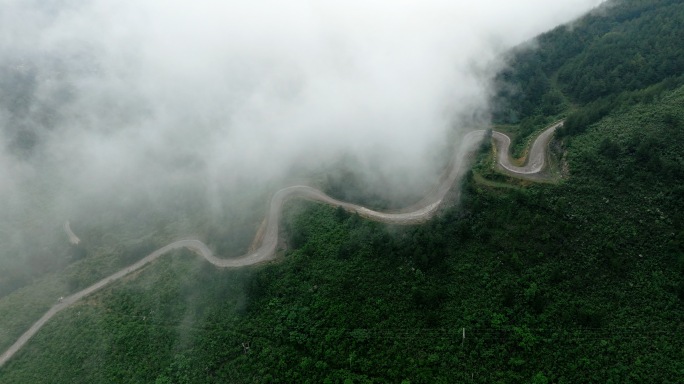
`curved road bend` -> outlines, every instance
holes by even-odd
[[[80,240],[74,233],[71,229],[69,220],[65,221],[65,222],[63,226],[64,230],[69,238],[70,243],[74,245],[78,245],[80,242]]]
[[[254,251],[234,259],[224,259],[216,257],[213,253],[203,242],[193,239],[179,240],[158,249],[137,262],[107,277],[80,291],[62,299],[52,307],[37,321],[8,349],[0,357],[0,368],[36,334],[54,315],[107,285],[145,266],[173,250],[185,248],[195,252],[212,264],[221,268],[235,268],[262,263],[273,260],[278,240],[278,230],[283,203],[292,198],[300,198],[319,202],[344,209],[368,219],[391,224],[411,224],[422,223],[433,217],[452,186],[462,175],[466,168],[465,164],[469,150],[485,137],[485,130],[479,130],[468,133],[455,149],[448,175],[423,206],[413,211],[400,213],[387,213],[375,211],[362,206],[334,199],[317,189],[302,185],[287,187],[277,191],[272,197],[268,213],[266,227],[260,246]],[[555,129],[563,123],[558,123],[545,130],[535,141],[530,152],[530,159],[542,158],[541,163],[536,160],[524,167],[513,167],[508,160],[508,147],[511,141],[507,136],[498,132],[493,132],[493,138],[499,147],[499,164],[513,173],[528,174],[539,172],[543,168],[546,147]],[[64,228],[72,243],[78,238],[72,233],[67,220]]]
[[[513,165],[510,160],[510,156],[509,152],[511,141],[509,137],[502,132],[493,131],[492,136],[497,145],[497,161],[500,166],[511,173],[522,175],[529,175],[539,173],[543,168],[545,164],[546,154],[546,150],[551,139],[556,129],[563,125],[564,121],[555,123],[540,134],[533,143],[528,153],[526,164],[521,167]]]

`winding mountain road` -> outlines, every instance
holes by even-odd
[[[60,300],[37,321],[8,349],[0,357],[0,368],[18,351],[57,313],[111,283],[127,275],[140,269],[173,250],[185,248],[197,253],[213,265],[223,268],[235,268],[267,262],[275,258],[278,239],[279,225],[283,204],[289,199],[300,198],[319,202],[344,209],[368,219],[391,224],[413,224],[425,222],[434,216],[450,189],[466,170],[466,162],[470,151],[485,137],[486,131],[479,130],[468,133],[456,147],[447,174],[437,188],[422,200],[415,210],[405,212],[393,213],[378,212],[356,204],[345,202],[335,199],[312,187],[300,185],[288,187],[278,190],[272,197],[260,246],[253,251],[238,258],[232,259],[219,258],[201,241],[194,239],[179,240],[158,249],[137,262],[109,276],[82,290]],[[537,173],[543,169],[546,149],[553,133],[563,122],[559,122],[546,129],[534,142],[530,150],[527,165],[520,167],[512,165],[509,158],[508,149],[510,145],[510,138],[504,134],[494,131],[492,137],[497,146],[498,154],[497,161],[500,166],[515,174],[525,175]],[[77,244],[81,240],[71,231],[68,220],[63,226],[72,244]]]
[[[546,154],[546,150],[555,130],[563,125],[564,121],[560,121],[555,123],[541,133],[535,140],[529,150],[525,165],[521,167],[513,165],[510,160],[510,155],[509,153],[511,141],[509,137],[503,133],[495,131],[492,132],[492,137],[497,145],[497,162],[502,168],[513,174],[522,175],[528,175],[540,173],[545,164]]]

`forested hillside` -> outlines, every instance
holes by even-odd
[[[682,159],[684,136],[684,87],[651,103],[640,104],[605,119],[571,142],[567,149],[571,177],[565,183],[494,188],[467,179],[462,203],[436,220],[414,228],[388,228],[333,209],[306,203],[302,213],[290,212],[286,225],[292,249],[281,263],[248,270],[234,271],[217,270],[187,253],[165,260],[58,315],[0,373],[1,382],[344,382],[454,382],[678,382],[684,372],[684,299],[684,187]],[[638,156],[640,143],[651,143],[652,150]],[[653,167],[652,160],[677,165]]]
[[[239,270],[217,270],[188,252],[181,252],[117,283],[57,315],[0,372],[0,383],[99,383],[122,382],[191,383],[360,383],[373,382],[448,383],[452,382],[597,383],[647,382],[679,384],[684,376],[684,208],[684,88],[682,84],[684,5],[677,1],[622,1],[613,2],[569,27],[560,27],[541,37],[535,49],[516,49],[507,70],[499,78],[501,90],[495,102],[497,122],[522,139],[560,117],[568,116],[566,127],[552,143],[554,165],[563,178],[544,183],[517,180],[498,173],[492,166],[492,147],[486,142],[477,154],[476,164],[463,182],[460,201],[426,224],[410,227],[390,227],[314,203],[292,203],[284,216],[284,235],[290,248],[279,263]]]
[[[536,38],[533,49],[526,45],[512,51],[508,58],[509,66],[496,77],[497,91],[494,103],[494,122],[501,124],[519,124],[520,131],[519,144],[540,125],[561,116],[569,116],[563,134],[581,131],[617,107],[650,99],[663,92],[684,84],[684,57],[681,43],[684,39],[684,3],[677,0],[613,0],[569,26],[561,26]]]

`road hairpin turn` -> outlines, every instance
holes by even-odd
[[[340,207],[367,219],[392,224],[417,224],[427,221],[436,214],[447,194],[467,169],[466,164],[470,152],[485,137],[486,131],[480,130],[468,133],[456,147],[446,175],[435,189],[410,211],[394,213],[378,212],[362,206],[332,198],[314,187],[300,185],[287,187],[277,191],[271,199],[266,221],[266,226],[257,249],[237,258],[229,259],[218,258],[202,241],[194,239],[179,240],[158,249],[137,262],[115,273],[76,293],[62,298],[37,321],[8,349],[0,357],[0,366],[4,365],[33,336],[56,314],[87,296],[133,272],[140,269],[173,250],[185,248],[197,253],[210,263],[221,268],[235,268],[268,262],[275,258],[279,229],[279,223],[284,203],[291,199],[297,198],[319,202],[336,207]],[[496,144],[498,152],[497,163],[510,174],[526,175],[537,174],[543,170],[549,141],[556,129],[564,123],[560,122],[551,126],[541,133],[531,146],[526,165],[519,167],[511,164],[509,154],[510,138],[504,134],[496,131],[492,132],[492,138]],[[71,230],[69,221],[65,221],[64,229],[71,243],[76,245],[81,241]]]

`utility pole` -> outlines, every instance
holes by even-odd
[[[463,348],[466,335],[465,334],[465,327],[463,327],[462,330],[462,348]]]

